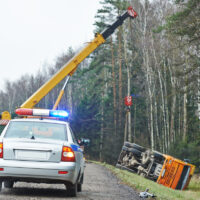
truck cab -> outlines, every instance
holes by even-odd
[[[169,187],[173,189],[183,190],[187,187],[194,172],[195,168],[195,166],[186,162],[180,160],[168,155],[163,155],[165,158],[161,172],[157,180],[157,183],[161,184],[167,187]]]

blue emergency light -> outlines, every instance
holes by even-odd
[[[51,117],[62,117],[67,118],[69,115],[70,114],[66,111],[60,110],[50,110],[49,115]]]

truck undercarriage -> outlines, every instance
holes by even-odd
[[[152,180],[156,181],[159,176],[165,159],[163,155],[158,152],[147,149],[134,143],[125,142],[121,152],[118,160],[117,167],[127,169]]]
[[[125,142],[118,159],[117,166],[118,168],[125,169],[132,172],[136,173],[139,175],[154,181],[167,187],[174,189],[179,189],[183,190],[187,187],[192,176],[194,172],[195,166],[187,162],[189,161],[182,161],[171,156],[163,154],[162,153],[145,148],[135,143]]]

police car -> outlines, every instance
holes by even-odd
[[[58,116],[64,118],[68,117],[68,113],[64,111],[37,109],[16,109],[16,114],[24,116],[29,116],[29,118],[12,119],[2,133],[0,139],[0,190],[2,187],[2,182],[4,182],[4,187],[8,188],[12,188],[15,183],[21,181],[25,182],[48,183],[58,183],[65,184],[67,192],[70,196],[77,196],[77,191],[81,191],[81,187],[83,182],[84,170],[84,165],[83,152],[76,140],[68,122],[64,121],[56,120]],[[56,119],[45,119],[50,117]]]

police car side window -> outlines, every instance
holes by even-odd
[[[78,144],[77,141],[77,139],[76,139],[74,134],[70,126],[69,129],[71,133],[73,142],[76,144]]]

